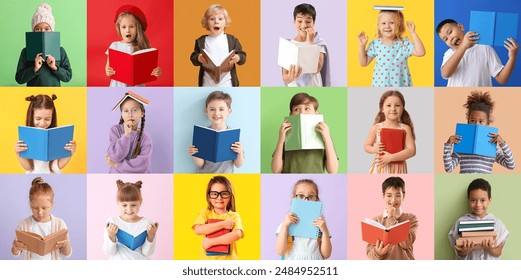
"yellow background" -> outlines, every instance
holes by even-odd
[[[0,98],[4,112],[2,137],[0,137],[0,154],[3,155],[0,165],[0,173],[26,173],[19,162],[14,151],[14,145],[18,139],[18,125],[25,125],[27,109],[29,104],[25,99],[29,95],[45,94],[50,95],[55,94],[58,98],[54,101],[57,114],[58,126],[74,124],[74,139],[78,147],[71,160],[62,171],[62,173],[86,173],[86,88],[73,87],[71,88],[47,88],[29,87],[25,88],[13,87],[4,87],[0,92]]]
[[[174,259],[179,260],[185,260],[200,259],[201,255],[201,244],[203,236],[199,236],[194,233],[192,229],[193,223],[197,217],[199,211],[207,207],[206,194],[207,185],[210,179],[216,175],[210,174],[183,174],[174,176]],[[256,174],[227,174],[226,176],[231,183],[234,190],[236,208],[236,212],[240,214],[244,230],[244,237],[237,242],[238,254],[239,260],[256,260],[260,259],[260,175]]]
[[[408,61],[412,78],[413,86],[434,86],[434,4],[433,0],[425,0],[421,1],[413,0],[389,1],[375,0],[366,0],[364,1],[348,1],[348,41],[348,86],[363,86],[367,87],[371,86],[373,72],[375,61],[365,67],[360,66],[358,56],[359,49],[358,34],[364,30],[369,39],[366,48],[375,37],[378,11],[373,9],[374,5],[404,6],[403,12],[405,22],[410,20],[413,21],[416,27],[416,32],[423,43],[426,51],[426,55],[422,57],[417,57],[411,56]],[[413,41],[406,27],[404,36]]]

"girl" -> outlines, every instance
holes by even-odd
[[[385,208],[382,215],[377,216],[373,219],[387,228],[396,224],[409,220],[411,223],[407,240],[396,244],[388,244],[384,247],[382,242],[378,239],[375,245],[367,244],[366,253],[369,259],[378,260],[414,260],[413,249],[413,244],[416,238],[416,231],[418,227],[418,221],[415,215],[411,213],[402,212],[401,205],[405,197],[405,182],[399,177],[388,177],[382,184],[382,195]]]
[[[59,81],[68,82],[72,79],[72,71],[68,57],[64,48],[60,46],[60,58],[56,62],[56,58],[51,55],[47,55],[42,58],[42,53],[38,53],[35,58],[27,61],[26,54],[26,48],[22,49],[18,63],[15,78],[18,84],[22,84],[27,83],[27,86],[49,86],[58,87],[61,85]],[[32,32],[54,32],[55,28],[55,22],[50,5],[46,3],[42,3],[38,7],[32,18]]]
[[[105,158],[108,165],[110,166],[109,173],[150,173],[150,168],[152,149],[152,139],[150,135],[144,131],[145,123],[145,109],[143,104],[147,104],[149,102],[144,103],[143,98],[130,91],[125,94],[122,100],[113,110],[119,105],[121,113],[119,124],[112,126],[109,136],[110,144]],[[137,126],[141,123],[140,127]]]
[[[364,67],[370,64],[374,57],[377,61],[373,72],[372,87],[379,87],[392,86],[396,87],[412,86],[412,80],[408,65],[408,58],[412,55],[421,57],[425,55],[425,49],[420,39],[415,31],[415,24],[411,21],[407,21],[407,27],[412,37],[413,43],[407,38],[402,38],[405,31],[404,17],[401,11],[380,10],[377,19],[377,39],[372,40],[366,51],[366,45],[369,37],[363,31],[358,35],[359,45],[359,57],[360,65]]]
[[[375,154],[374,160],[369,172],[370,174],[387,173],[407,173],[407,166],[405,161],[415,155],[416,151],[414,129],[411,118],[405,108],[405,101],[403,95],[397,91],[392,90],[386,92],[381,96],[379,104],[379,112],[376,117],[374,123],[364,144],[364,148],[367,153]],[[382,128],[386,128],[401,129],[405,130],[405,145],[402,151],[392,154],[385,150],[385,145],[381,143],[380,136],[380,132]]]
[[[208,256],[203,250],[202,255],[202,259],[221,260],[234,260],[238,259],[237,246],[235,242],[239,240],[244,236],[242,223],[240,215],[236,212],[235,203],[235,199],[232,186],[229,180],[223,176],[215,176],[208,182],[206,193],[207,208],[200,211],[192,227],[196,235],[207,235],[223,229],[229,230],[229,232],[214,238],[203,237],[202,248],[205,250],[215,245],[225,244],[229,244],[229,254]],[[219,220],[210,224],[209,220]]]
[[[513,155],[508,145],[499,134],[489,133],[491,143],[497,143],[496,156],[490,157],[479,155],[463,154],[451,153],[453,146],[461,141],[461,136],[457,135],[451,135],[444,145],[444,166],[446,172],[451,172],[460,163],[460,173],[483,173],[490,174],[492,171],[493,163],[496,162],[509,169],[514,169],[515,163]],[[488,125],[492,122],[492,112],[494,108],[494,104],[488,92],[483,93],[480,91],[473,91],[467,98],[467,102],[463,105],[467,110],[467,123],[471,124]]]
[[[139,260],[146,259],[155,252],[156,241],[155,237],[158,228],[158,224],[147,218],[138,216],[139,211],[142,204],[142,198],[141,194],[142,180],[135,183],[125,183],[121,180],[116,181],[118,189],[117,196],[117,201],[120,213],[119,217],[114,217],[107,219],[104,237],[103,250],[105,254],[109,255],[109,260]],[[136,236],[147,230],[147,235],[143,244],[133,250],[122,244],[117,242],[117,236],[118,230],[123,230],[131,235]]]
[[[216,3],[207,9],[201,21],[203,27],[208,30],[210,34],[199,37],[195,42],[194,50],[191,55],[190,59],[194,66],[199,66],[198,86],[239,86],[239,82],[236,70],[235,64],[243,65],[246,61],[246,53],[242,50],[242,46],[237,38],[229,34],[224,33],[225,28],[232,22],[226,9]],[[225,67],[217,79],[220,82],[215,82],[208,72],[204,70],[204,65],[210,63],[203,55],[203,50],[209,53],[214,61],[222,61],[228,56],[231,51],[235,51],[228,64],[229,67]]]
[[[20,221],[18,225],[17,230],[25,231],[35,233],[43,237],[63,229],[67,229],[65,222],[61,219],[50,214],[54,206],[54,193],[50,185],[41,178],[37,177],[32,181],[29,193],[29,201],[32,213],[32,216]],[[62,257],[70,257],[72,250],[68,234],[67,239],[62,241],[58,241],[54,251],[42,256],[28,251],[26,245],[15,239],[12,245],[11,251],[14,256],[19,256],[23,250],[25,260],[58,260]]]
[[[26,97],[26,101],[30,102],[27,110],[26,119],[26,126],[31,127],[36,127],[46,129],[57,127],[57,115],[54,102],[57,98],[53,93],[52,97],[40,94],[40,95]],[[71,152],[71,157],[62,158],[57,160],[53,160],[49,162],[24,158],[20,157],[20,153],[30,148],[22,140],[18,140],[15,144],[15,152],[20,163],[28,174],[33,173],[43,174],[54,173],[61,173],[61,169],[65,167],[69,162],[76,149],[76,143],[74,140],[65,145],[64,149],[65,149]]]
[[[276,245],[277,254],[282,256],[286,255],[286,260],[320,260],[329,258],[331,255],[332,247],[330,239],[330,235],[324,219],[321,216],[313,221],[313,225],[320,229],[321,235],[318,239],[313,239],[304,237],[290,236],[288,234],[288,228],[290,224],[295,224],[299,222],[298,217],[292,213],[288,213],[276,231],[277,238]],[[307,179],[300,180],[293,186],[292,197],[300,199],[306,199],[310,201],[319,201],[319,192],[317,184],[313,180]],[[290,249],[288,246],[289,240],[292,240]]]
[[[116,29],[122,40],[114,42],[108,48],[130,53],[133,53],[143,49],[152,48],[144,32],[146,31],[147,23],[144,13],[137,7],[130,5],[123,5],[117,10],[114,21],[116,25]],[[112,76],[116,73],[110,66],[108,57],[107,55],[107,60],[105,70],[107,76]],[[125,84],[115,80],[111,80],[110,85],[111,87],[124,86],[128,86]],[[157,67],[152,71],[151,75],[158,77],[162,74],[161,68]],[[108,54],[108,49],[105,54],[108,55]]]

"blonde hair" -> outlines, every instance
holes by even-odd
[[[201,20],[201,23],[204,28],[208,30],[208,20],[211,16],[222,12],[226,21],[226,26],[230,25],[231,23],[231,19],[228,14],[227,10],[219,4],[212,4],[206,11],[204,15]]]
[[[379,24],[383,13],[390,13],[394,14],[396,20],[397,28],[394,35],[399,39],[402,39],[403,35],[405,32],[405,26],[403,13],[400,11],[395,11],[384,10],[380,11],[377,17],[376,30],[376,37],[381,39],[382,35],[379,29]]]
[[[130,17],[136,24],[136,37],[134,42],[136,43],[137,49],[138,50],[146,49],[151,47],[149,41],[144,32],[142,24],[136,16],[128,12],[124,12],[119,14],[116,23],[116,28],[119,35],[122,36],[120,30],[120,26],[121,20],[125,17]]]
[[[317,201],[320,201],[319,195],[319,191],[318,186],[312,179],[299,179],[295,184],[292,191],[292,197],[295,197],[298,186],[302,184],[308,184],[312,186],[314,188],[316,196],[317,196]]]

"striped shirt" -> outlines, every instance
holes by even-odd
[[[509,169],[514,169],[515,163],[513,155],[506,142],[497,146],[496,157],[488,157],[479,155],[463,154],[451,153],[453,146],[453,144],[444,143],[444,166],[446,172],[451,172],[455,169],[459,163],[460,167],[460,174],[477,173],[488,174],[492,173],[493,162],[496,162]]]

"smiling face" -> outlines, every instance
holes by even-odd
[[[485,217],[487,214],[487,209],[492,199],[488,197],[488,192],[484,190],[480,189],[476,189],[471,191],[470,191],[468,200],[469,202],[469,206],[473,214],[481,218]]]
[[[49,24],[45,23],[46,22],[41,22],[34,27],[33,32],[52,32],[52,29]]]
[[[397,36],[397,35],[399,28],[399,22],[396,13],[390,12],[383,12],[379,14],[378,30],[381,37],[394,40]]]
[[[121,19],[119,23],[119,31],[120,35],[122,38],[122,42],[129,44],[135,42],[137,34],[137,25],[136,21],[132,16],[128,15],[121,17]]]
[[[384,194],[383,195],[384,206],[389,207],[400,208],[403,200],[404,198],[404,194],[401,187],[390,187],[386,189]]]
[[[211,34],[211,35],[215,36],[219,35],[223,33],[226,26],[227,26],[227,22],[224,14],[221,10],[221,12],[218,12],[214,13],[207,18],[207,27]]]
[[[297,30],[298,34],[305,37],[307,34],[305,30],[309,28],[314,28],[314,21],[311,15],[299,13],[300,14],[297,14],[294,21],[294,25]]]
[[[486,112],[474,110],[469,113],[468,122],[470,124],[475,124],[488,126],[490,122]]]
[[[464,29],[463,25],[459,24],[452,23],[448,23],[444,25],[443,25],[438,35],[444,41],[447,46],[453,49],[457,49],[462,41],[465,35]]]
[[[121,115],[125,124],[129,123],[132,125],[132,129],[137,131],[137,127],[141,120],[144,114],[144,113],[141,109],[141,104],[136,101],[130,98],[129,98],[121,104]]]
[[[134,221],[139,220],[140,217],[138,215],[142,201],[126,201],[124,202],[118,201],[118,206],[120,213],[120,218],[125,221],[130,222]]]
[[[230,191],[228,189],[224,184],[220,183],[214,183],[211,187],[208,196],[208,201],[209,201],[212,208],[217,214],[222,214],[227,212],[227,207],[230,202],[232,193],[225,193]],[[218,194],[216,198],[212,198],[212,192],[216,192],[221,194],[220,195]],[[223,198],[224,195],[227,198]]]
[[[33,121],[34,127],[45,129],[49,128],[52,122],[52,117],[53,109],[48,109],[42,108],[40,109],[34,109],[33,117]]]
[[[388,96],[383,103],[382,112],[385,116],[386,121],[387,120],[394,121],[399,121],[403,112],[404,108],[403,104],[398,96]]]
[[[226,118],[230,115],[232,111],[224,100],[215,99],[209,102],[206,109],[205,108],[205,113],[207,117],[212,123],[212,128],[217,129],[226,129]]]
[[[50,221],[51,217],[51,212],[53,205],[52,196],[45,194],[38,194],[32,196],[30,202],[30,207],[32,212],[32,216],[35,221],[42,223]]]

